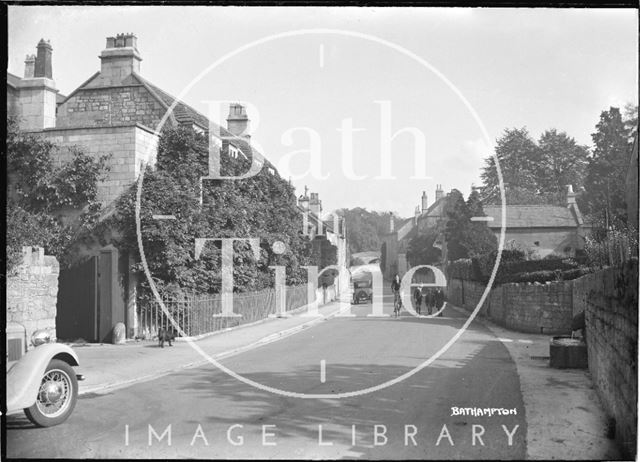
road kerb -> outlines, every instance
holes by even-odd
[[[156,379],[178,371],[202,366],[210,363],[206,358],[198,361],[171,367],[167,369],[151,374],[141,376],[130,379],[112,382],[79,390],[79,396],[94,393],[99,394],[108,392],[127,387],[136,384]],[[288,337],[305,329],[316,323],[332,318],[346,309],[340,308],[325,316],[321,315],[306,322],[288,329],[269,335],[249,344],[219,353],[211,356],[216,360],[227,358],[282,339]],[[259,321],[254,324],[257,324],[263,321]],[[247,327],[250,325],[245,325],[242,327]]]

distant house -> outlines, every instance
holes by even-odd
[[[553,254],[572,256],[578,251],[584,249],[584,238],[590,230],[590,226],[585,224],[581,213],[575,201],[575,194],[570,184],[567,188],[566,205],[562,206],[554,205],[506,205],[505,240],[505,246],[514,245],[519,248],[535,250],[540,258]],[[499,240],[500,238],[502,206],[487,205],[482,208],[489,219],[487,224]]]
[[[421,199],[421,205],[416,207],[415,216],[407,219],[397,219],[391,213],[389,225],[389,231],[383,238],[381,253],[382,270],[385,278],[390,279],[397,273],[402,277],[410,268],[406,253],[408,245],[411,239],[419,233],[424,233],[429,229],[435,229],[444,219],[444,207],[447,197],[439,184],[435,193],[435,201],[428,207],[428,195],[423,191]]]
[[[311,241],[314,252],[318,256],[318,261],[314,262],[320,269],[328,265],[335,265],[343,270],[343,280],[336,278],[337,272],[327,271],[321,279],[322,283],[328,285],[332,283],[336,284],[336,289],[339,293],[348,286],[348,276],[347,272],[348,262],[346,235],[346,226],[344,218],[334,214],[331,218],[326,220],[322,218],[322,202],[319,198],[319,194],[311,192],[308,196],[308,190],[305,186],[305,193],[298,198],[298,206],[303,214],[303,221],[301,229],[303,235],[308,236]]]

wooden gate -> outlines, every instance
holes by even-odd
[[[117,322],[125,322],[124,305],[118,283],[118,251],[114,248],[101,249],[98,255],[90,257],[87,261],[72,268],[60,270],[57,304],[56,330],[58,339],[73,340],[81,338],[89,342],[97,342],[110,343],[113,328]]]

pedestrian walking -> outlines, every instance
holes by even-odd
[[[415,309],[418,315],[422,314],[421,313],[422,295],[420,288],[416,288],[414,294],[415,305]]]
[[[443,290],[440,288],[438,288],[435,294],[435,302],[436,310],[438,311],[443,307],[445,298]],[[442,315],[442,313],[439,313],[440,318]]]
[[[427,309],[428,314],[431,315],[435,304],[434,294],[432,289],[428,288],[430,289],[427,289],[427,293],[425,298],[425,302]]]

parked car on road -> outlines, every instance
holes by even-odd
[[[30,340],[33,348],[28,350],[26,330],[21,324],[7,323],[6,338],[7,369],[6,376],[6,396],[7,414],[23,410],[28,418],[37,426],[48,427],[62,423],[70,416],[76,404],[78,393],[78,381],[83,379],[82,375],[75,373],[74,367],[79,365],[78,356],[68,345],[56,343],[49,330],[39,330],[34,332]]]

